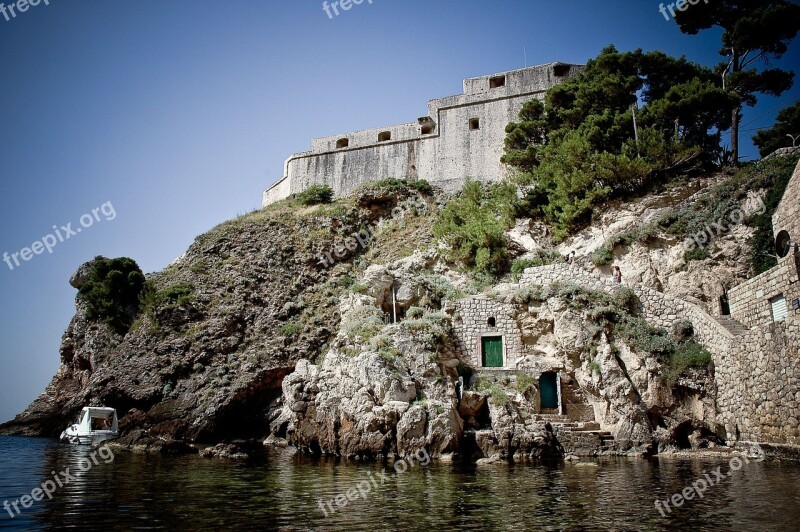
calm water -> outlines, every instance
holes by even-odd
[[[596,462],[600,467],[504,465],[479,467],[459,464],[429,464],[398,475],[389,465],[388,479],[380,486],[381,464],[354,464],[300,456],[287,451],[270,450],[260,462],[237,463],[191,457],[156,457],[117,452],[107,465],[102,458],[85,473],[78,470],[89,451],[46,440],[0,437],[0,500],[14,501],[70,467],[70,482],[57,490],[51,500],[36,502],[13,520],[5,510],[0,518],[0,529],[50,529],[66,527],[85,529],[227,529],[336,530],[653,530],[676,529],[717,530],[797,530],[800,518],[800,465],[788,462],[751,463],[707,491],[703,499],[690,500],[666,519],[653,507],[654,498],[665,499],[721,464],[723,473],[729,470],[727,460],[702,460],[605,458]],[[318,500],[331,499],[360,484],[363,490],[372,477],[380,487],[325,518]]]

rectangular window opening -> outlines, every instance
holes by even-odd
[[[378,142],[386,142],[391,140],[391,132],[387,131],[385,132],[381,132],[378,136]]]
[[[341,139],[339,139],[336,144],[336,149],[341,149],[349,147],[349,139],[345,138]]]
[[[565,64],[559,64],[554,66],[554,75],[557,77],[562,77],[566,76],[569,72],[570,68],[570,66]]]
[[[500,88],[506,86],[506,76],[498,76],[490,78],[489,83],[490,89]]]
[[[480,128],[480,119],[476,118],[474,118],[469,120],[469,129],[472,131],[479,130]]]
[[[770,299],[770,304],[772,309],[773,321],[776,323],[785,320],[788,316],[788,309],[786,300],[784,295],[782,294]]]

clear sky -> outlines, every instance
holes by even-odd
[[[428,99],[461,93],[463,78],[523,67],[526,48],[528,65],[558,61],[584,63],[611,43],[622,49],[660,50],[710,65],[719,62],[719,32],[685,37],[658,12],[659,2],[648,0],[371,0],[329,19],[320,0],[50,0],[7,20],[0,14],[0,252],[15,253],[59,229],[55,245],[12,270],[0,261],[0,421],[10,419],[42,392],[58,367],[60,339],[74,312],[75,291],[67,281],[77,266],[97,255],[134,257],[146,272],[159,271],[188,247],[195,237],[219,223],[259,207],[262,191],[282,175],[283,161],[293,152],[308,150],[313,137],[412,121],[426,112]],[[745,129],[770,125],[781,103],[799,95],[797,87],[779,99],[767,98],[745,113]],[[779,66],[796,69],[800,64],[797,42]],[[744,156],[755,157],[747,132],[744,137]],[[75,234],[66,238],[68,223]]]

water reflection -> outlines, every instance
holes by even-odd
[[[713,460],[603,458],[590,465],[557,464],[546,466],[431,463],[428,467],[416,466],[401,475],[385,464],[359,464],[301,456],[286,450],[270,450],[261,461],[242,463],[207,460],[197,457],[163,457],[116,452],[113,463],[94,466],[57,492],[51,501],[41,501],[17,519],[0,518],[0,528],[163,529],[210,528],[303,530],[316,527],[328,530],[416,530],[433,529],[564,530],[661,530],[683,528],[702,530],[793,530],[800,517],[800,465],[787,462],[752,463],[663,519],[653,505],[655,498],[666,500],[720,464],[727,471],[727,461]],[[40,440],[0,438],[3,479],[0,488],[3,498],[18,498],[52,476],[51,471],[76,470],[87,450]],[[318,501],[329,501],[355,487],[371,475],[380,482],[382,468],[386,467],[386,482],[370,492],[367,500],[358,498],[326,518]]]

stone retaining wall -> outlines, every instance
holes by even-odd
[[[669,330],[680,321],[691,320],[697,340],[713,354],[717,355],[729,353],[734,336],[721,324],[697,305],[669,296],[650,288],[638,284],[628,287],[633,290],[641,303],[642,317],[651,325]],[[590,290],[601,290],[610,293],[619,288],[610,278],[600,278],[587,272],[578,266],[565,264],[555,264],[525,270],[520,284],[547,286],[554,283],[573,283]]]
[[[742,338],[727,356],[715,357],[718,409],[730,441],[753,441],[780,444],[800,445],[800,424],[798,420],[798,408],[800,404],[800,356],[798,349],[800,334],[800,320],[791,317],[784,322],[765,325],[755,328]]]
[[[749,327],[753,327],[768,324],[773,321],[772,310],[770,300],[782,293],[785,297],[790,313],[800,317],[800,309],[792,310],[792,303],[793,299],[800,299],[800,256],[790,254],[780,260],[777,266],[746,282],[731,289],[728,294],[732,317]]]

